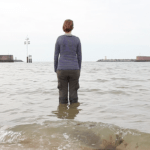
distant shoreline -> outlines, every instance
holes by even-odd
[[[0,60],[0,63],[7,63],[20,62],[24,62],[21,60]]]
[[[21,60],[14,60],[14,62],[24,62]]]
[[[101,59],[96,62],[150,62],[150,60],[143,60],[129,59],[111,59],[103,60],[105,59]]]
[[[96,62],[135,62],[137,60],[135,59],[101,59]]]

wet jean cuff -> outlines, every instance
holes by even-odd
[[[68,98],[65,98],[59,97],[59,103],[63,104],[67,104],[68,102]]]
[[[78,97],[76,98],[69,98],[70,103],[77,103],[78,101]]]

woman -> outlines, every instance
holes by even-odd
[[[73,21],[69,19],[67,20],[65,20],[63,26],[63,30],[65,33],[65,34],[58,37],[55,45],[54,64],[54,68],[58,78],[59,99],[59,103],[64,104],[68,103],[68,85],[69,87],[69,99],[70,103],[77,103],[78,101],[78,96],[77,91],[79,88],[79,80],[81,67],[82,57],[81,46],[80,39],[77,37],[71,34],[71,32],[73,28]],[[60,54],[60,58],[59,56]]]

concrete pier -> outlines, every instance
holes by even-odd
[[[13,57],[13,55],[0,55],[0,62],[14,62]]]
[[[150,56],[137,56],[136,58],[136,62],[150,62]]]

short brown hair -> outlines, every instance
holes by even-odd
[[[73,21],[69,19],[68,19],[64,21],[63,27],[63,31],[66,32],[70,32],[73,28]]]

